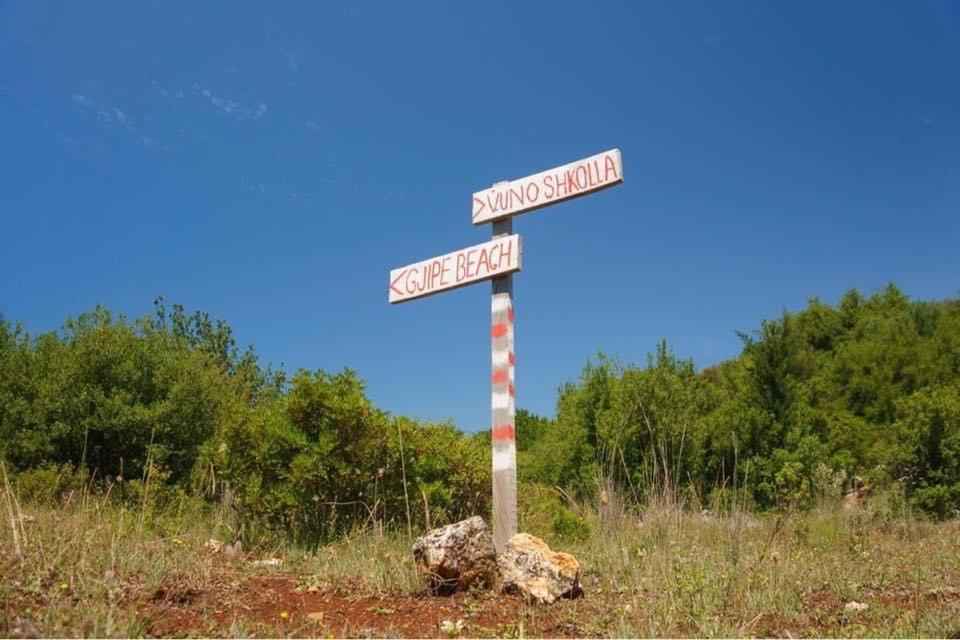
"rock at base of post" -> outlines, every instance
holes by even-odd
[[[497,565],[501,587],[504,592],[521,594],[529,602],[548,604],[555,602],[559,598],[573,598],[582,595],[579,564],[575,557],[567,553],[551,551],[544,541],[526,533],[518,533],[508,540],[504,549],[497,559]]]
[[[439,595],[447,595],[459,590],[477,586],[491,587],[496,583],[497,570],[496,555],[491,536],[483,519],[477,515],[466,520],[433,530],[414,542],[413,551],[418,571],[430,592]]]

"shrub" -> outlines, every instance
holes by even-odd
[[[79,496],[86,488],[89,477],[85,469],[78,469],[70,464],[46,464],[35,468],[21,471],[15,475],[13,481],[20,499],[33,504],[51,507],[59,506],[74,496]]]

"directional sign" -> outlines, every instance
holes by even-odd
[[[472,222],[477,225],[491,222],[492,241],[390,271],[388,296],[391,303],[404,302],[492,278],[491,350],[492,362],[491,384],[492,503],[494,548],[499,552],[517,531],[516,406],[514,335],[513,272],[521,269],[520,237],[512,233],[512,216],[611,187],[623,181],[621,154],[616,148],[597,155],[514,181],[497,183],[490,189],[473,194]]]
[[[613,149],[597,155],[520,179],[496,184],[491,189],[473,193],[472,222],[477,225],[525,212],[591,193],[621,183],[623,179],[621,155],[619,149]]]
[[[521,247],[519,235],[509,235],[451,253],[419,262],[391,271],[389,278],[389,303],[398,303],[456,288],[480,281],[519,271],[521,267]]]

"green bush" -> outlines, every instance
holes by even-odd
[[[519,499],[519,525],[521,530],[544,539],[551,544],[586,540],[591,535],[591,526],[580,513],[574,511],[564,503],[563,499],[556,490],[539,484],[523,483],[518,487]]]
[[[875,495],[902,486],[913,507],[937,517],[952,517],[960,506],[960,358],[960,303],[953,299],[937,302],[912,301],[891,285],[867,299],[851,290],[833,307],[813,299],[803,310],[762,322],[757,332],[741,334],[744,349],[738,357],[697,373],[690,362],[677,358],[662,342],[644,367],[627,366],[603,356],[587,364],[579,380],[560,388],[556,420],[520,452],[520,472],[523,480],[568,488],[581,497],[596,493],[595,478],[611,476],[623,493],[645,500],[654,497],[700,503],[698,496],[715,496],[706,504],[730,505],[724,494],[735,485],[751,495],[739,504],[754,504],[761,509],[782,509],[786,505],[806,507],[838,498],[838,483],[855,475],[866,479]]]
[[[337,373],[300,371],[291,379],[260,367],[252,350],[238,351],[229,326],[202,313],[188,315],[176,304],[170,313],[159,300],[155,317],[129,321],[100,308],[67,321],[62,332],[32,337],[0,317],[0,456],[17,476],[22,494],[42,502],[56,501],[81,486],[154,511],[185,502],[192,494],[228,504],[249,539],[278,535],[313,545],[359,526],[406,525],[408,510],[412,525],[421,530],[429,520],[435,525],[489,511],[489,447],[449,425],[433,425],[387,416],[366,398],[363,381],[350,369]]]
[[[317,544],[360,526],[405,526],[409,509],[411,524],[421,531],[429,518],[433,527],[486,511],[489,507],[489,451],[449,425],[426,424],[390,416],[374,407],[364,393],[364,384],[354,372],[345,370],[337,374],[300,371],[292,378],[290,390],[282,397],[250,408],[239,407],[227,415],[222,429],[203,451],[201,470],[209,467],[219,480],[219,493],[230,492],[250,535],[288,534],[304,544]]]
[[[897,401],[894,421],[890,428],[882,432],[874,447],[883,474],[877,474],[882,478],[902,485],[913,508],[939,518],[954,517],[960,510],[960,385],[948,384],[927,386]]]
[[[115,322],[106,310],[99,308],[66,323],[63,334],[44,334],[33,340],[21,336],[15,349],[0,356],[0,454],[19,470],[53,464],[83,466],[94,477],[142,477],[148,462],[169,469],[173,483],[191,472],[200,446],[219,425],[222,402],[229,394],[218,366],[206,353],[196,350],[155,327],[146,319],[129,324],[122,316]]]
[[[72,464],[46,464],[34,468],[21,471],[15,474],[12,481],[21,500],[33,504],[54,507],[62,505],[65,501],[79,500],[86,489],[89,477],[84,469],[76,469]]]

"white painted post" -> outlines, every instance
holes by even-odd
[[[492,432],[493,502],[493,540],[496,552],[502,551],[507,540],[517,533],[517,490],[515,424],[515,411],[513,278],[511,274],[492,279],[492,325],[491,329],[492,351]],[[492,235],[494,239],[512,235],[512,217],[492,222]]]

